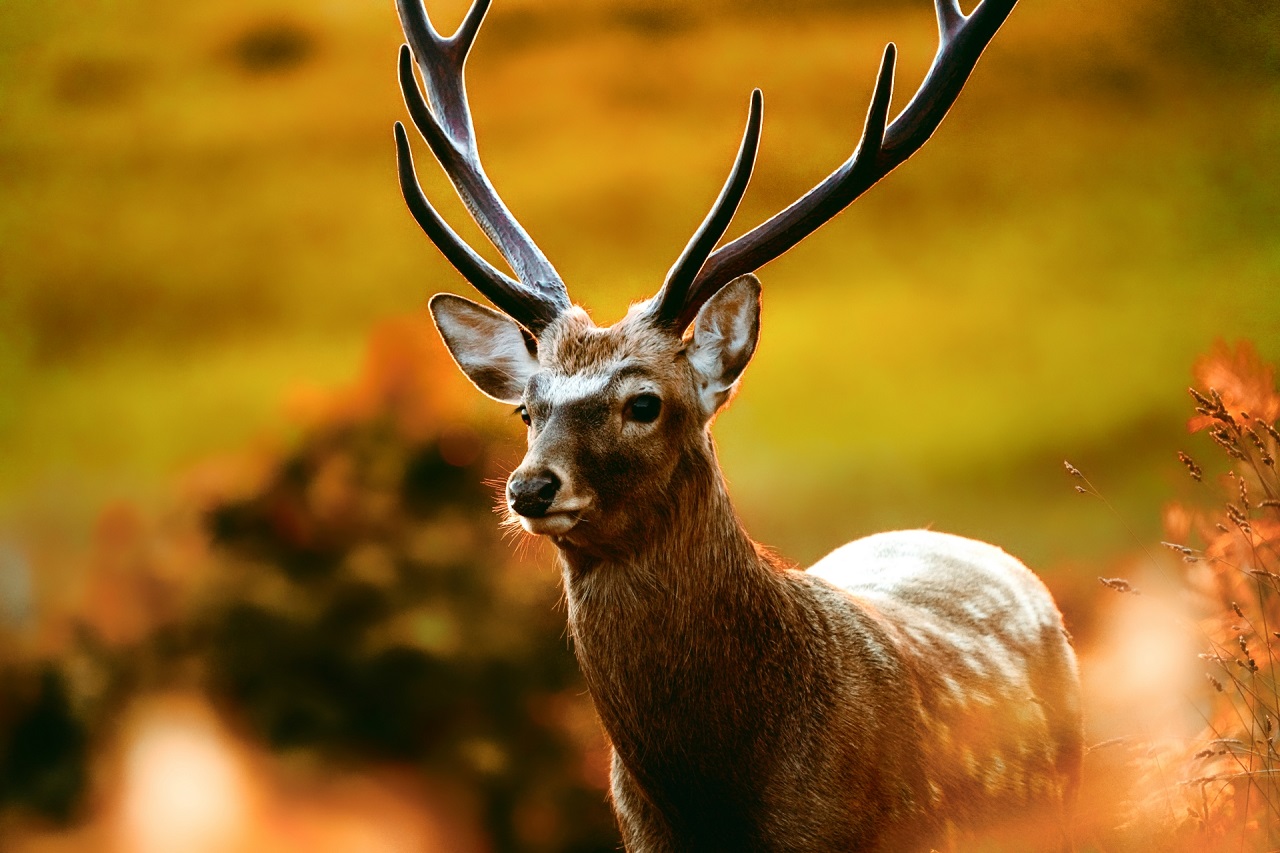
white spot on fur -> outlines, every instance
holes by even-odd
[[[605,372],[579,373],[568,375],[553,374],[545,385],[542,395],[546,402],[554,408],[585,400],[598,395],[604,391],[613,377],[613,369]]]
[[[961,758],[961,763],[967,776],[976,778],[978,771],[978,764],[974,754],[971,749],[965,748],[962,753]]]

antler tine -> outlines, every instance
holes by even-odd
[[[563,280],[502,201],[481,165],[465,89],[464,65],[491,0],[475,0],[457,31],[448,38],[441,37],[432,25],[421,0],[395,0],[408,45],[402,46],[399,58],[399,82],[410,116],[478,225],[509,264],[518,282],[493,268],[460,239],[427,202],[415,177],[406,136],[397,131],[397,145],[402,191],[418,223],[456,268],[499,308],[537,333],[571,304]],[[426,90],[425,100],[412,70],[415,58]]]
[[[759,145],[762,122],[763,96],[759,88],[751,93],[747,124],[733,168],[712,208],[668,273],[662,289],[653,301],[653,311],[660,324],[669,325],[676,323],[687,298],[689,288],[705,261],[728,227],[748,186]]]
[[[397,170],[402,193],[411,213],[422,229],[456,269],[479,291],[502,311],[523,324],[536,335],[558,316],[560,308],[540,298],[494,267],[461,239],[430,204],[417,181],[407,134],[403,124],[397,121],[394,126],[397,151]]]
[[[970,15],[964,16],[955,0],[934,0],[939,29],[939,45],[932,64],[921,85],[903,111],[886,128],[885,123],[892,87],[895,46],[887,45],[860,143],[850,158],[800,199],[762,224],[713,252],[695,277],[677,321],[681,328],[691,322],[701,305],[724,285],[738,276],[753,271],[786,252],[834,216],[919,149],[931,137],[955,101],[988,43],[1011,12],[1017,0],[983,0]]]

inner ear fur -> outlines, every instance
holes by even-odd
[[[535,354],[536,344],[531,334],[510,317],[457,295],[443,293],[433,296],[429,303],[429,310],[448,351],[460,369],[481,392],[494,399],[509,404],[521,403],[528,380],[540,368]]]
[[[732,280],[713,296],[698,312],[685,353],[698,378],[700,395],[707,413],[714,413],[727,401],[755,351],[758,342],[761,288],[759,280],[751,273]]]

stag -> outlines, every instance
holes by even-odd
[[[718,248],[752,172],[760,137],[763,96],[753,91],[741,146],[723,190],[653,298],[634,305],[618,324],[601,328],[570,300],[563,280],[502,202],[480,163],[464,82],[464,63],[490,3],[476,0],[454,36],[440,36],[419,0],[396,0],[407,43],[399,54],[399,80],[410,116],[478,224],[514,274],[501,272],[467,245],[432,207],[418,184],[404,127],[395,123],[400,186],[413,217],[454,267],[499,310],[450,294],[436,294],[428,306],[446,346],[463,373],[488,397],[516,406],[528,429],[528,451],[505,485],[509,513],[527,532],[548,538],[558,550],[574,650],[612,748],[611,797],[626,848],[633,853],[704,851],[909,851],[954,843],[955,833],[1037,807],[1066,809],[1078,789],[1082,736],[1078,671],[1060,613],[1043,584],[1021,563],[992,545],[927,530],[881,533],[843,545],[805,572],[791,568],[751,540],[735,514],[716,456],[709,424],[732,397],[757,344],[761,287],[753,272],[793,247],[914,153],[937,128],[1016,0],[984,0],[967,16],[953,0],[935,0],[941,42],[929,72],[905,108],[888,122],[896,51],[890,43],[884,52],[862,135],[851,157],[803,197],[750,232]]]

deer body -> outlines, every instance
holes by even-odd
[[[464,244],[427,201],[416,181],[407,136],[396,124],[401,189],[414,217],[459,271],[502,311],[446,293],[431,298],[431,314],[455,362],[484,394],[515,406],[529,428],[527,454],[506,483],[509,516],[529,533],[547,537],[559,548],[574,649],[613,748],[612,799],[629,853],[752,851],[870,851],[904,853],[942,845],[953,830],[1005,819],[1027,808],[1069,807],[1078,783],[1082,738],[1077,665],[1056,607],[1043,585],[1020,563],[992,546],[927,531],[880,534],[848,544],[803,573],[789,568],[750,539],[735,516],[715,455],[710,423],[733,396],[758,341],[761,289],[751,271],[785,252],[911,155],[936,128],[1015,0],[984,0],[966,17],[954,0],[937,0],[939,52],[919,91],[891,124],[888,120],[895,51],[887,47],[859,146],[848,161],[793,205],[741,237],[715,250],[745,190],[760,137],[762,96],[754,91],[738,157],[720,196],[655,295],[611,327],[599,327],[571,301],[558,275],[499,199],[479,163],[461,72],[489,2],[477,0],[453,37],[437,35],[418,0],[396,0],[409,45],[400,50],[400,81],[412,118],[474,216],[517,276],[509,278]],[[425,99],[414,76],[415,59],[427,91]]]
[[[560,551],[573,645],[614,751],[613,797],[629,851],[916,850],[950,829],[1007,819],[1032,805],[1069,803],[1078,777],[1082,735],[1075,661],[1056,608],[1041,582],[1022,565],[995,547],[926,530],[880,534],[844,546],[804,573],[790,569],[750,539],[735,516],[705,424],[688,431],[678,418],[644,442],[587,426],[618,407],[605,391],[624,372],[619,398],[643,388],[658,392],[673,410],[680,402],[679,353],[665,351],[633,322],[602,331],[580,319],[545,333],[531,382],[534,429],[524,468],[555,470],[581,521],[551,535]],[[665,476],[636,473],[651,445],[671,450],[674,461]],[[612,476],[601,476],[592,444],[599,440],[619,457]]]
[[[996,620],[1028,605],[1039,612],[1018,640],[994,640],[967,617],[910,604],[886,589],[877,590],[880,608],[816,576],[758,562],[745,538],[734,576],[718,578],[718,592],[681,586],[643,599],[632,588],[585,595],[569,582],[575,648],[614,748],[613,795],[629,851],[922,850],[952,828],[995,824],[1047,803],[1068,804],[1076,783],[1081,746],[1078,698],[1059,687],[1075,670],[1053,603],[1023,568],[1021,577],[1007,577],[998,553],[974,564],[957,555],[975,544],[922,530],[854,542],[860,560],[840,570],[868,577],[897,562],[914,572],[916,585],[983,579],[987,599],[993,589],[1024,599],[1012,608],[988,611]],[[672,606],[680,593],[698,596],[699,606]]]

